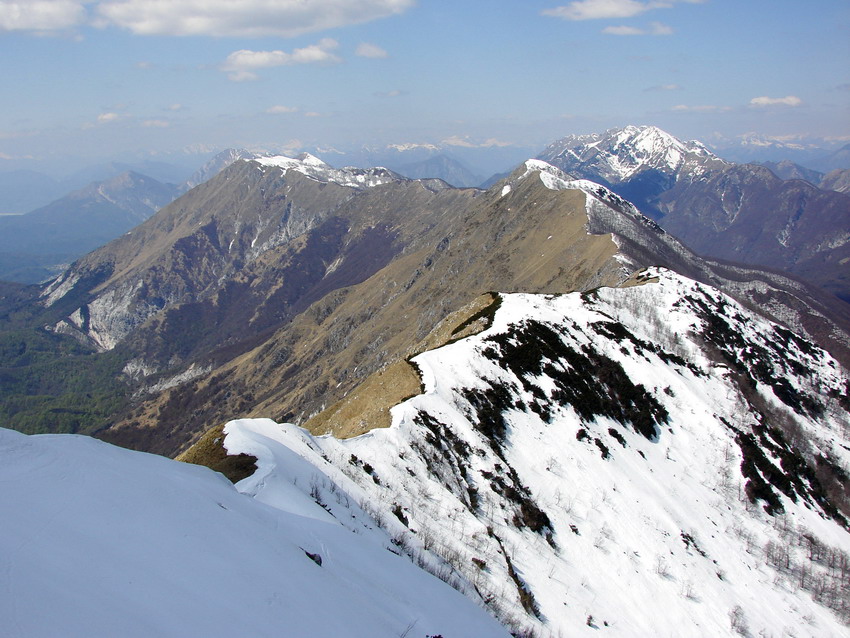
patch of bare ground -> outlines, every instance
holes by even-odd
[[[373,374],[340,400],[307,421],[303,427],[316,434],[331,434],[339,438],[348,438],[360,435],[376,428],[391,427],[390,408],[422,392],[421,378],[414,364],[406,360],[399,360]],[[498,296],[491,292],[480,296],[462,309],[451,314],[415,348],[415,353],[439,347],[451,341],[478,333],[489,326],[493,316],[487,311],[498,304]]]
[[[256,457],[247,454],[229,455],[223,445],[224,437],[223,426],[216,426],[207,431],[195,444],[183,453],[177,456],[176,460],[187,463],[206,466],[216,471],[220,472],[232,482],[235,483],[253,474],[257,470]]]

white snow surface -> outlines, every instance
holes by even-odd
[[[459,593],[392,552],[385,534],[364,528],[358,534],[347,529],[312,500],[293,488],[277,509],[240,494],[224,477],[205,468],[114,447],[87,437],[68,435],[29,436],[0,428],[0,600],[1,636],[13,638],[94,637],[344,637],[420,637],[441,633],[444,637],[507,636],[495,620]],[[306,464],[288,452],[285,481],[311,477]],[[305,553],[321,556],[321,567]]]
[[[361,189],[368,188],[403,179],[402,177],[383,167],[377,167],[366,169],[351,167],[336,169],[327,164],[320,159],[308,153],[304,153],[295,158],[291,158],[284,156],[259,157],[252,160],[262,166],[280,168],[285,172],[292,170],[303,174],[318,181]]]
[[[847,636],[848,628],[826,602],[837,586],[824,557],[850,554],[850,535],[804,489],[789,496],[773,488],[782,510],[768,515],[766,500],[749,500],[742,439],[763,432],[759,417],[807,441],[808,449],[847,471],[850,466],[850,416],[830,396],[846,392],[847,378],[829,354],[784,333],[716,290],[660,268],[643,272],[644,285],[563,295],[504,294],[490,329],[414,358],[426,390],[392,409],[392,426],[344,441],[261,420],[238,420],[226,426],[228,451],[259,456],[259,472],[238,485],[239,489],[285,511],[299,511],[298,491],[306,494],[305,475],[318,475],[316,495],[338,519],[358,520],[361,509],[346,514],[331,493],[345,493],[382,521],[384,529],[414,556],[426,548],[453,566],[508,626],[536,630],[540,636]],[[573,354],[594,351],[601,357],[595,367],[619,368],[666,412],[646,437],[632,421],[603,414],[582,416],[579,406],[558,398],[560,376],[580,365],[539,351],[532,355],[549,372],[521,374],[493,353],[523,342],[523,331],[543,325]],[[742,340],[730,344],[730,355],[761,369],[824,407],[816,417],[793,410],[779,398],[782,383],[755,382],[749,389],[704,341],[712,315]],[[782,436],[775,428],[761,443],[766,462],[778,470]],[[584,372],[609,402],[624,391],[589,366]],[[487,391],[504,394],[495,411],[479,409]],[[486,435],[500,409],[505,429],[502,438]],[[538,612],[520,600],[521,587],[532,595]],[[549,524],[535,525],[534,508],[545,514]],[[812,546],[824,550],[814,559]]]

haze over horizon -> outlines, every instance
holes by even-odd
[[[133,153],[166,154],[185,148],[265,147],[277,150],[398,144],[437,144],[441,146],[538,149],[563,135],[598,131],[631,123],[656,125],[681,138],[709,140],[752,133],[768,137],[850,139],[850,2],[827,0],[809,2],[705,0],[544,0],[528,3],[451,2],[422,0],[260,0],[192,2],[185,0],[0,0],[0,44],[6,64],[0,74],[6,97],[0,109],[0,171],[30,161],[80,157],[95,159]]]

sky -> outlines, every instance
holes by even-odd
[[[300,0],[0,0],[0,169],[24,158],[100,157],[234,147],[290,149],[422,144],[491,148],[540,148],[565,135],[600,131],[625,124],[654,124],[683,139],[704,139],[755,134],[777,137],[850,138],[850,0]]]

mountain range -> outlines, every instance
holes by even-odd
[[[601,185],[572,178],[540,160],[530,161],[487,191],[451,188],[441,181],[406,180],[384,169],[333,169],[310,155],[301,159],[271,158],[235,163],[124,236],[80,260],[42,293],[48,312],[63,308],[52,328],[104,351],[122,349],[129,373],[145,385],[144,399],[102,437],[173,455],[189,439],[231,409],[212,396],[239,396],[240,413],[269,415],[302,423],[378,369],[415,353],[435,324],[485,291],[560,292],[622,283],[635,268],[654,263],[719,286],[826,342],[845,361],[846,306],[786,277],[701,260],[617,195]]]
[[[848,622],[850,482],[850,307],[828,291],[841,291],[841,269],[815,268],[816,259],[841,266],[846,195],[778,177],[764,166],[730,164],[697,143],[682,142],[653,127],[630,127],[558,141],[485,189],[453,187],[440,178],[411,179],[389,168],[336,168],[313,156],[260,156],[231,152],[215,160],[196,186],[123,235],[81,258],[47,286],[0,286],[0,388],[4,422],[22,431],[85,432],[112,443],[206,465],[229,476],[240,493],[270,508],[290,552],[283,560],[312,587],[316,557],[337,556],[330,571],[353,569],[345,534],[368,535],[373,548],[430,571],[488,611],[513,635],[806,635],[841,636]],[[713,246],[733,244],[748,258],[789,258],[812,282],[787,274],[784,262],[765,268],[712,258],[667,228],[677,221]],[[83,452],[76,443],[2,435],[24,467],[40,445],[73,448],[92,466],[137,458],[109,447]],[[369,632],[417,635],[449,629],[401,620],[419,612],[389,596],[392,621]],[[199,485],[204,504],[255,511],[232,493],[220,496]],[[307,604],[288,611],[294,622],[317,628]],[[326,534],[290,515],[322,518],[335,531]],[[186,475],[162,465],[163,481],[186,482]],[[435,584],[434,594],[456,611],[457,600]],[[217,530],[223,520],[204,510],[203,523]],[[401,568],[379,567],[392,584]],[[155,502],[152,493],[133,493],[141,504]],[[652,208],[652,219],[622,193]],[[35,496],[8,506],[22,512]],[[142,465],[127,477],[143,484]],[[267,560],[259,548],[249,560]],[[22,594],[15,609],[32,603]],[[165,519],[183,520],[168,508]],[[469,611],[469,622],[487,622]]]
[[[846,265],[850,259],[850,194],[820,189],[801,179],[781,180],[766,168],[752,165],[736,165],[701,180],[676,186],[660,196],[660,208],[665,214],[659,223],[699,253],[739,262],[758,264],[791,273],[813,282],[850,303],[850,274]]]
[[[850,195],[841,191],[841,174],[832,175],[837,190],[822,189],[800,178],[802,171],[793,172],[793,166],[783,165],[779,170],[794,179],[781,178],[767,167],[750,164],[734,164],[723,161],[698,142],[682,142],[655,127],[644,126],[610,130],[601,135],[567,137],[550,145],[539,157],[574,175],[605,184],[652,217],[664,228],[701,255],[771,268],[803,277],[845,300],[850,300],[850,286],[846,265],[850,252],[850,239],[845,231],[850,225]]]
[[[621,129],[611,129],[602,134],[568,136],[549,145],[538,157],[572,175],[600,183],[611,188],[633,203],[645,214],[657,217],[655,203],[658,196],[680,181],[691,181],[713,170],[718,170],[729,165],[697,141],[683,142],[653,126],[628,126]]]
[[[718,136],[710,140],[710,147],[718,155],[729,161],[739,163],[750,163],[790,161],[821,172],[828,172],[832,170],[850,168],[848,153],[848,144],[846,139],[828,139],[811,137],[779,138],[755,134],[748,134],[733,138]]]

